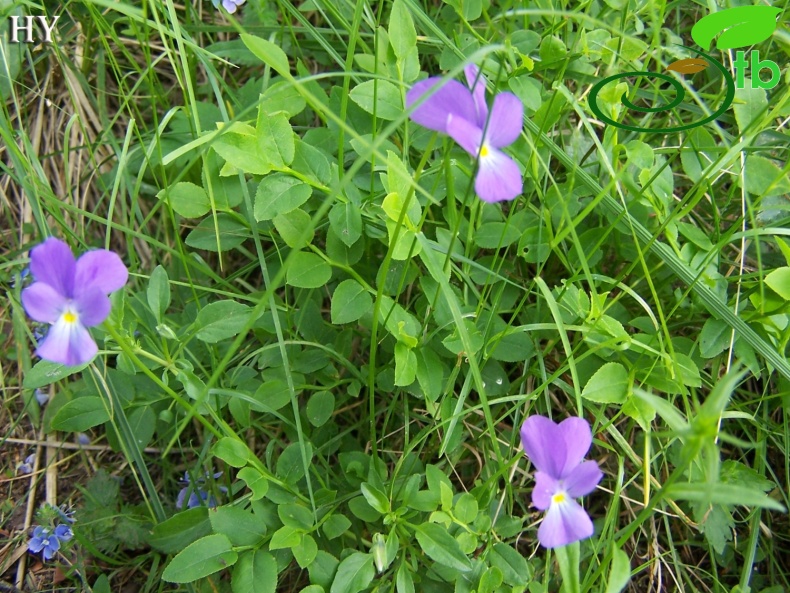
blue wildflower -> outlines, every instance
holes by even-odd
[[[40,389],[35,389],[34,395],[36,399],[40,406],[44,406],[49,400],[49,395],[45,392]],[[37,340],[38,342],[38,337]]]
[[[218,505],[217,498],[203,489],[209,476],[207,471],[205,476],[196,480],[192,485],[188,472],[184,472],[184,477],[179,481],[186,486],[180,490],[176,500],[176,508],[180,510],[184,507],[185,500],[189,493],[189,497],[186,502],[186,507],[189,509],[201,506],[204,502],[208,508],[214,508]],[[224,473],[220,471],[213,474],[214,479],[218,478]],[[219,485],[218,489],[224,493],[228,492],[227,488]]]
[[[61,543],[68,541],[73,537],[73,533],[70,527],[66,525],[58,525],[53,530],[40,526],[36,527],[30,540],[28,547],[29,551],[36,553],[43,551],[43,556],[44,560],[51,560],[60,548]]]
[[[78,444],[83,445],[89,445],[91,441],[90,437],[86,434],[80,431],[77,435],[77,440]]]
[[[24,462],[18,466],[17,470],[19,474],[28,474],[33,472],[33,467],[35,463],[35,459],[36,455],[32,454],[25,458]]]

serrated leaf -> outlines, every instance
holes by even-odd
[[[219,571],[234,564],[238,558],[238,554],[232,550],[232,545],[230,541],[225,535],[213,534],[202,538],[188,546],[173,558],[162,573],[162,579],[167,582],[182,583],[191,582]]]
[[[315,232],[310,228],[311,224],[311,216],[306,212],[299,208],[286,213],[280,214],[273,219],[274,226],[281,237],[289,247],[296,250],[304,248],[312,242]]]
[[[290,165],[294,158],[295,145],[294,140],[294,133],[285,114],[269,115],[265,111],[261,111],[256,130],[259,150],[274,167],[281,168]]]

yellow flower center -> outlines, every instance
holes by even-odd
[[[77,321],[77,315],[70,311],[66,311],[63,316],[64,321],[68,323],[73,323]]]
[[[480,156],[482,157],[486,157],[489,153],[489,148],[488,150],[487,146],[483,145],[481,148],[480,152]]]
[[[565,501],[566,497],[565,493],[561,492],[559,492],[552,497],[552,502],[557,503],[561,503]]]

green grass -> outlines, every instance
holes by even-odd
[[[629,590],[780,592],[790,587],[787,532],[790,373],[787,356],[790,253],[786,119],[790,109],[786,81],[767,91],[742,90],[723,117],[690,132],[655,134],[624,131],[597,121],[586,100],[599,79],[622,71],[660,71],[684,54],[693,24],[716,7],[668,3],[497,3],[482,10],[412,0],[388,2],[248,2],[232,17],[203,4],[91,2],[24,6],[28,14],[60,15],[56,45],[2,45],[13,83],[3,85],[0,280],[4,289],[1,427],[6,499],[0,517],[14,549],[23,550],[42,502],[76,506],[75,538],[58,560],[67,578],[58,586],[31,554],[0,556],[0,577],[26,590],[116,590],[129,581],[140,591],[243,591],[251,574],[262,591],[296,592],[397,591],[465,591],[617,591],[624,553],[631,570]],[[51,234],[67,240],[76,252],[105,247],[119,252],[132,273],[107,322],[95,331],[101,354],[89,367],[50,383],[36,364],[33,330],[19,297],[29,249]],[[522,136],[508,150],[524,170],[525,193],[511,203],[485,205],[474,193],[475,162],[450,139],[422,129],[397,108],[419,72],[457,78],[468,61],[486,65],[489,104],[495,92],[515,92],[527,105]],[[523,456],[517,428],[531,414],[586,417],[595,440],[587,458],[598,460],[606,476],[584,505],[597,526],[593,537],[558,553],[538,547],[537,526],[542,514],[530,505],[535,469]],[[657,128],[701,116],[724,100],[724,84],[712,71],[686,76],[688,109],[623,118]],[[68,401],[100,397],[112,419],[83,426],[98,449],[59,450],[45,439],[74,442]],[[181,476],[221,471],[204,486],[220,503],[220,511],[174,509]],[[223,556],[211,573],[180,567],[176,553],[194,542]],[[783,15],[773,36],[754,47],[782,67],[789,48]],[[291,209],[271,204],[283,178],[304,194]],[[645,85],[631,96],[649,103],[670,101],[672,95]],[[39,449],[41,473],[19,475],[18,463]],[[418,58],[392,49],[410,46],[409,22],[415,27]],[[342,281],[357,295],[344,304],[334,293]],[[52,394],[43,410],[34,399],[35,384]],[[359,97],[368,82],[375,95],[369,104]],[[119,491],[102,471],[124,478]],[[715,52],[729,68],[733,55]],[[520,569],[506,572],[506,556]]]

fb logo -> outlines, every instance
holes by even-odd
[[[675,99],[668,104],[656,107],[641,107],[633,104],[624,92],[619,101],[628,109],[644,113],[655,113],[670,110],[681,104],[685,97],[685,89],[677,78],[661,72],[625,72],[608,77],[595,84],[590,92],[589,101],[590,108],[597,117],[606,123],[622,129],[639,132],[666,133],[686,130],[706,124],[723,114],[733,102],[736,88],[745,88],[745,71],[751,66],[752,88],[772,88],[778,84],[780,76],[779,66],[769,60],[761,60],[758,51],[751,52],[750,60],[746,59],[745,52],[739,50],[733,63],[737,81],[719,61],[702,51],[686,47],[699,57],[680,60],[669,65],[667,69],[682,74],[692,74],[714,65],[721,73],[727,86],[724,100],[720,107],[710,115],[692,123],[663,128],[649,128],[629,125],[616,121],[602,112],[598,104],[598,95],[606,84],[619,79],[631,77],[658,78],[671,84],[675,92]],[[724,50],[748,46],[762,41],[771,36],[777,25],[776,18],[781,9],[768,6],[742,6],[721,11],[704,17],[692,28],[691,36],[698,45],[707,49],[716,35],[721,32],[716,44],[717,49]],[[772,74],[770,80],[764,82],[760,77],[760,72],[766,69]]]

